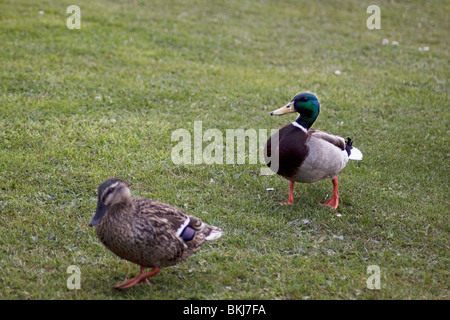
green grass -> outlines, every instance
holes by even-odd
[[[1,299],[449,299],[449,229],[448,210],[449,176],[448,19],[449,3],[445,1],[378,1],[381,11],[381,30],[367,30],[367,3],[359,1],[166,1],[75,1],[81,9],[81,30],[68,30],[66,24],[68,3],[56,1],[5,0],[0,5],[0,284]],[[336,212],[317,205],[331,195],[332,185],[329,180],[310,185],[296,184],[294,206],[279,206],[279,202],[287,200],[288,182],[278,176],[258,176],[261,164],[173,165],[171,133],[183,127],[193,133],[193,121],[203,121],[203,129],[267,129],[278,128],[294,120],[293,116],[270,118],[269,113],[303,90],[316,93],[323,107],[314,127],[352,138],[364,154],[364,162],[351,162],[340,174],[341,204]],[[88,223],[95,210],[97,185],[112,175],[131,182],[134,196],[149,197],[180,207],[225,231],[221,240],[205,245],[199,253],[176,266],[163,269],[153,280],[153,287],[142,285],[120,293],[110,287],[138,273],[138,267],[113,255],[101,245]],[[81,268],[81,290],[73,291],[66,288],[67,267],[74,264]],[[378,265],[381,270],[381,290],[369,290],[366,285],[368,265]],[[385,39],[399,42],[398,46],[380,44]],[[429,51],[417,50],[427,45]]]

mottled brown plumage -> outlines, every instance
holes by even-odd
[[[217,239],[223,234],[219,228],[204,223],[199,218],[189,215],[180,209],[157,201],[148,199],[132,198],[128,183],[120,179],[112,178],[102,183],[98,190],[98,201],[96,214],[92,219],[90,225],[95,225],[95,232],[102,243],[110,250],[121,258],[137,264],[141,266],[141,272],[137,277],[116,286],[117,289],[124,289],[132,286],[147,279],[144,268],[155,268],[147,275],[152,276],[158,272],[160,268],[173,265],[186,259],[197,251],[205,241]]]

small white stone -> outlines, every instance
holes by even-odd
[[[344,237],[342,235],[336,236],[338,235],[333,235],[333,238],[336,239],[340,240],[344,240]]]
[[[310,220],[306,218],[302,219],[301,218],[300,222],[305,225],[309,224],[310,222]]]

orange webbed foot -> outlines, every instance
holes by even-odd
[[[145,268],[141,266],[141,268],[140,272],[137,276],[119,284],[114,286],[113,288],[119,290],[127,289],[144,281],[151,286],[151,282],[147,279],[157,274],[160,270],[158,267],[153,268],[150,272],[145,272]]]
[[[339,202],[339,198],[337,197],[332,197],[331,199],[325,202],[320,204],[320,205],[325,206],[327,206],[333,209],[337,209]]]
[[[280,203],[281,206],[285,205],[289,205],[294,203],[293,192],[295,184],[295,182],[291,181],[289,183],[289,195],[288,200],[289,201]]]
[[[338,206],[339,202],[339,201],[338,180],[336,176],[333,180],[332,178],[333,188],[333,194],[332,198],[324,203],[320,204],[323,206],[327,206],[331,208],[336,210]]]

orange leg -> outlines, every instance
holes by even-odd
[[[280,205],[282,205],[293,204],[294,202],[293,194],[295,183],[294,181],[290,181],[289,184],[289,193],[288,202],[280,203]]]
[[[145,267],[140,266],[140,272],[137,276],[117,285],[116,285],[112,288],[116,289],[121,290],[129,288],[144,281],[145,281],[149,284],[151,284],[148,278],[153,276],[157,274],[161,270],[157,267],[154,267],[151,271],[147,272],[145,272]]]
[[[321,205],[330,207],[334,209],[337,209],[339,202],[338,180],[338,179],[336,176],[333,180],[332,178],[333,188],[333,195],[331,199],[322,204]]]

